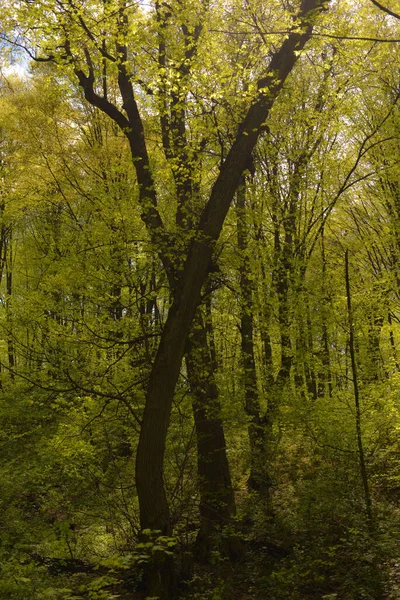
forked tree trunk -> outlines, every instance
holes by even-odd
[[[197,306],[200,300],[201,290],[206,277],[214,243],[218,238],[234,195],[239,184],[242,172],[247,168],[253,150],[269,112],[284,82],[298,59],[299,51],[310,37],[312,25],[309,21],[304,33],[291,33],[270,61],[268,76],[258,82],[260,88],[268,87],[269,93],[260,95],[259,99],[252,104],[243,122],[243,126],[225,160],[202,215],[195,238],[190,247],[161,338],[157,354],[150,374],[136,461],[136,479],[142,528],[170,532],[169,510],[163,482],[163,466],[166,439],[175,387],[179,375],[187,339]],[[315,17],[322,4],[317,0],[304,0],[302,8],[303,19],[310,18],[309,10]]]
[[[218,238],[242,174],[247,169],[252,152],[265,125],[270,110],[306,43],[310,39],[314,22],[325,5],[325,0],[302,0],[299,12],[296,17],[296,26],[287,36],[266,67],[265,76],[258,80],[257,85],[259,91],[240,125],[238,134],[223,163],[197,227],[191,239],[183,268],[176,277],[173,261],[178,258],[171,249],[171,239],[165,228],[157,207],[157,196],[147,150],[144,129],[128,70],[128,48],[118,40],[117,51],[120,59],[118,63],[118,84],[123,102],[122,110],[110,102],[106,94],[100,96],[95,85],[96,74],[90,57],[86,57],[87,71],[82,69],[82,61],[72,54],[71,46],[67,43],[64,49],[74,69],[87,101],[107,114],[120,128],[128,139],[138,182],[142,217],[174,291],[174,299],[168,314],[156,356],[150,373],[136,459],[136,480],[140,511],[140,522],[143,529],[157,530],[167,534],[171,532],[168,506],[163,481],[163,467],[166,439],[175,387],[178,379],[190,329],[200,298],[215,242]],[[168,577],[161,566],[153,565],[153,575],[150,579],[149,594],[160,596],[164,599],[170,597]],[[123,14],[118,23],[122,40],[128,24]]]

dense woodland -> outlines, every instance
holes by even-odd
[[[2,0],[0,16],[0,598],[27,600],[195,599],[214,600],[396,600],[400,594],[400,1],[384,5],[374,0],[132,0]]]

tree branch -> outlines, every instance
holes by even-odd
[[[399,20],[400,20],[400,16],[399,14],[392,11],[384,6],[377,0],[370,0],[377,8],[389,15]]]

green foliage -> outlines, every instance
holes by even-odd
[[[151,376],[172,302],[178,297],[187,252],[195,239],[205,248],[209,241],[197,227],[233,142],[243,132],[243,118],[262,97],[268,103],[277,75],[270,72],[270,57],[291,38],[297,8],[277,1],[138,3],[42,0],[35,2],[6,2],[0,17],[3,44],[13,43],[45,61],[30,64],[30,76],[20,81],[5,70],[0,81],[0,573],[1,599],[110,600],[135,591],[145,570],[161,569],[175,558],[189,598],[220,600],[241,598],[373,600],[382,593],[396,598],[400,484],[399,264],[400,260],[398,44],[374,42],[399,38],[399,24],[371,4],[330,3],[304,50],[293,50],[298,59],[259,132],[258,143],[244,173],[242,207],[237,196],[218,240],[212,242],[212,260],[200,300],[209,311],[203,355],[196,358],[204,404],[199,405],[186,356],[182,363],[172,405],[162,476],[169,508],[168,535],[141,529],[134,463]],[[344,274],[344,251],[349,253],[357,371],[360,395],[360,424],[355,409]],[[230,488],[229,474],[235,490],[238,516],[225,526],[224,502],[214,514],[212,484]],[[209,538],[208,565],[185,571],[182,557],[196,553],[198,531]],[[358,440],[362,440],[374,520],[367,524]],[[137,110],[141,130],[131,142],[132,129],[111,115],[127,118]],[[201,467],[201,451],[213,445],[219,425],[223,433],[216,450]],[[129,105],[120,85],[124,69],[133,94]],[[84,573],[67,574],[68,561],[79,561]],[[263,474],[250,490],[249,476],[256,468]],[[219,470],[226,449],[231,474]],[[66,572],[54,572],[51,560],[60,561]],[[269,88],[260,89],[259,79],[268,78]],[[215,461],[217,476],[206,480]],[[195,424],[192,405],[201,416]]]
[[[386,558],[366,531],[352,529],[342,531],[341,536],[337,538],[334,545],[330,545],[327,537],[317,537],[310,532],[308,539],[304,539],[301,544],[295,547],[292,557],[285,561],[261,582],[265,593],[275,600],[290,598],[298,599],[307,598],[343,598],[344,600],[363,599],[373,600],[383,593],[383,579],[386,575],[382,569],[382,561]]]
[[[140,542],[136,545],[134,554],[132,556],[133,563],[142,566],[148,565],[153,563],[157,564],[161,564],[174,555],[174,550],[176,546],[176,539],[172,537],[158,535],[160,532],[144,529],[142,532],[143,540],[149,540]]]

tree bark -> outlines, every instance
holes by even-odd
[[[261,409],[257,383],[257,377],[254,350],[253,321],[253,314],[254,308],[252,283],[250,275],[248,240],[246,222],[246,181],[244,176],[238,189],[236,199],[238,247],[240,255],[240,313],[241,353],[243,374],[244,404],[245,410],[249,420],[248,430],[250,449],[250,473],[247,484],[249,489],[253,491],[261,491],[266,487],[269,480],[266,450],[266,432],[261,414]]]
[[[217,366],[215,354],[207,338],[212,336],[211,306],[206,304],[206,315],[204,320],[200,306],[197,311],[192,332],[189,341],[189,349],[186,355],[186,364],[190,388],[193,395],[193,410],[197,439],[198,476],[200,495],[200,529],[196,544],[196,554],[203,560],[207,560],[211,549],[212,537],[223,525],[227,524],[236,511],[235,501],[226,451],[226,445],[221,413],[221,408],[215,376]]]
[[[13,322],[11,306],[12,300],[13,263],[12,231],[10,227],[8,240],[9,248],[8,255],[6,261],[6,291],[7,295],[5,304],[7,317],[7,341],[8,363],[11,380],[14,380],[14,372],[16,363],[14,343]]]
[[[242,174],[248,166],[252,152],[260,135],[265,129],[269,112],[306,43],[310,39],[314,22],[324,7],[326,0],[302,0],[293,28],[273,55],[266,69],[266,75],[257,81],[258,92],[239,128],[238,134],[221,166],[219,174],[197,225],[183,245],[185,254],[179,253],[179,247],[171,248],[172,237],[165,227],[157,206],[157,194],[146,145],[145,132],[133,90],[131,76],[128,70],[128,49],[125,44],[128,34],[128,22],[124,12],[118,13],[118,39],[116,43],[118,78],[118,85],[123,101],[121,109],[110,101],[106,94],[100,95],[96,81],[96,72],[88,50],[84,48],[86,71],[82,69],[82,59],[74,56],[69,39],[63,47],[68,61],[72,64],[87,101],[107,114],[119,127],[128,140],[137,177],[142,218],[146,226],[155,249],[164,267],[174,296],[150,373],[136,459],[136,480],[142,528],[171,533],[171,526],[163,479],[163,465],[167,432],[175,387],[180,371],[186,344],[194,316],[201,297],[201,290],[206,277],[214,245],[218,238]],[[157,595],[169,598],[168,581],[164,589],[157,587]]]
[[[364,497],[368,521],[371,529],[373,525],[372,502],[369,488],[369,484],[366,466],[361,424],[361,412],[359,392],[359,387],[358,374],[356,360],[356,352],[354,334],[354,327],[350,284],[348,249],[345,254],[345,278],[346,286],[347,306],[349,325],[349,347],[351,362],[351,367],[353,383],[355,406],[356,430],[357,443],[358,449],[360,468],[360,473],[362,481],[364,493]]]
[[[396,343],[394,335],[392,320],[392,318],[390,310],[388,312],[388,323],[390,328],[389,331],[389,336],[392,353],[393,358],[396,370],[398,371],[400,370],[400,366],[397,355],[397,350]]]
[[[260,93],[259,97],[251,106],[243,122],[241,129],[226,158],[201,217],[195,238],[191,244],[161,338],[160,343],[150,376],[136,459],[136,478],[140,509],[141,527],[170,532],[169,511],[163,481],[163,464],[166,439],[174,391],[180,370],[186,342],[197,306],[200,300],[201,289],[206,277],[214,243],[218,238],[227,213],[243,172],[247,168],[252,152],[273,104],[287,77],[297,61],[300,51],[311,36],[312,22],[322,5],[318,0],[305,0],[302,5],[300,20],[304,23],[305,33],[291,33],[274,55],[269,66],[269,74],[259,81],[259,90],[268,89],[268,94]]]
[[[322,305],[323,309],[322,314],[322,334],[321,357],[322,369],[319,378],[320,380],[318,390],[318,396],[324,396],[325,392],[328,391],[330,397],[332,397],[333,391],[333,377],[331,367],[331,363],[329,347],[329,334],[327,320],[330,312],[329,307],[329,298],[327,288],[327,262],[325,250],[325,233],[324,226],[321,230],[321,248],[322,270],[322,276],[323,296]]]

